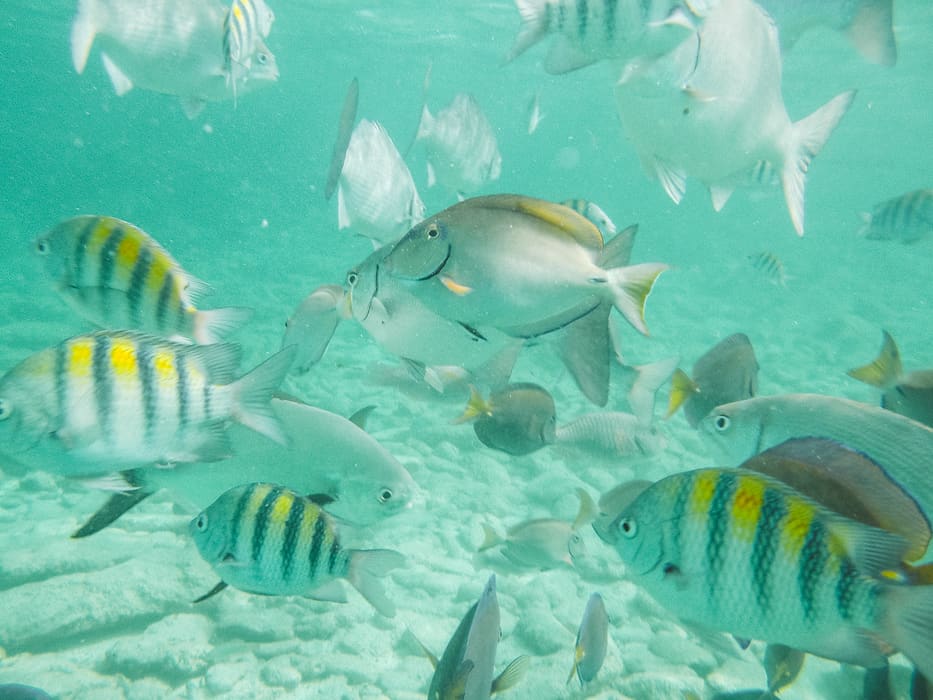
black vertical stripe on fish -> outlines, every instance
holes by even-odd
[[[173,288],[173,274],[169,271],[165,271],[163,280],[159,292],[156,308],[156,327],[161,330],[165,330],[165,322],[169,304],[171,300]]]
[[[142,315],[142,303],[143,293],[153,260],[151,248],[143,242],[138,253],[136,261],[131,272],[127,293],[128,315],[132,326],[137,328],[140,324]]]
[[[179,434],[186,433],[190,418],[190,395],[189,378],[186,355],[184,352],[172,351],[175,359],[177,382],[178,416],[178,428]]]
[[[562,31],[564,28],[566,19],[566,15],[565,0],[558,0],[558,31]]]
[[[672,509],[673,517],[671,560],[676,561],[681,561],[681,553],[683,550],[681,522],[686,511],[686,506],[695,482],[695,475],[689,475],[689,478],[684,478],[680,480],[677,493],[674,500]]]
[[[275,502],[284,490],[280,487],[275,487],[270,489],[262,501],[256,513],[251,543],[251,556],[250,561],[255,562],[261,562],[262,550],[269,522],[271,511]]]
[[[585,39],[587,31],[588,13],[588,5],[587,0],[576,0],[576,6],[578,25],[577,27],[578,35],[581,40]]]
[[[101,433],[106,439],[111,436],[111,428],[113,389],[110,356],[110,340],[108,336],[101,334],[93,336],[92,369],[97,418]]]
[[[126,232],[122,225],[117,225],[111,231],[109,236],[101,247],[99,257],[98,282],[97,286],[103,290],[111,287],[114,267],[116,262],[117,249],[122,241],[126,236]]]
[[[92,217],[88,217],[84,226],[81,232],[76,239],[75,248],[73,252],[73,274],[72,285],[75,287],[83,287],[87,286],[83,277],[85,273],[85,265],[87,253],[87,246],[91,236],[95,228],[99,222],[99,219]]]
[[[786,505],[781,494],[772,488],[765,488],[762,504],[754,537],[750,565],[756,603],[763,616],[767,616],[771,607],[771,571],[780,546],[781,524],[786,514]]]
[[[155,383],[154,356],[147,342],[139,341],[135,343],[135,348],[143,405],[144,431],[145,443],[149,445],[153,444],[158,408],[158,395]]]
[[[240,535],[241,524],[247,507],[254,493],[259,486],[255,483],[245,488],[236,505],[232,521],[230,542],[229,547],[234,550],[238,549],[238,543]]]
[[[336,536],[335,534],[332,538],[328,559],[328,572],[334,575],[340,551],[340,547]]]
[[[68,393],[68,381],[67,350],[66,343],[62,343],[55,347],[54,354],[54,370],[55,392],[57,411],[57,415],[66,417]]]
[[[839,568],[835,589],[835,598],[837,611],[844,620],[851,620],[852,616],[852,612],[851,608],[853,601],[855,589],[855,585],[858,579],[858,571],[848,557],[844,557]]]
[[[817,615],[815,595],[817,586],[829,555],[828,549],[826,545],[826,535],[825,528],[819,520],[814,518],[811,522],[799,555],[798,584],[800,599],[806,621],[813,623]]]
[[[616,28],[616,22],[617,0],[606,0],[605,5],[605,35],[607,44],[611,44],[613,41]]]
[[[282,571],[282,580],[288,581],[292,573],[298,539],[306,506],[304,499],[297,497],[293,499],[285,526],[281,553]]]
[[[319,510],[315,515],[315,519],[310,549],[309,550],[309,578],[313,580],[316,577],[323,543],[326,535],[326,523],[322,513]]]
[[[213,396],[213,385],[208,381],[203,382],[202,399],[202,405],[205,421],[210,421],[214,418],[212,414],[213,408],[212,404]]]
[[[712,498],[710,503],[707,524],[706,558],[707,564],[707,587],[711,602],[718,601],[718,587],[719,579],[725,560],[725,542],[731,519],[727,507],[731,501],[735,490],[736,480],[732,474],[719,473],[717,477]]]

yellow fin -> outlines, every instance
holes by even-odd
[[[491,688],[491,695],[507,690],[519,682],[524,675],[530,663],[530,657],[523,655],[516,658],[504,669],[500,675],[493,680]]]
[[[575,647],[574,661],[566,682],[568,684],[572,681],[573,677],[577,671],[579,663],[584,657],[584,651],[582,647],[578,643]]]
[[[450,278],[442,275],[440,278],[441,283],[450,291],[459,296],[464,296],[474,290],[471,287],[460,284]]]
[[[695,382],[682,370],[678,367],[673,374],[671,380],[671,389],[669,400],[668,409],[665,418],[669,418],[674,415],[679,408],[683,405],[690,396],[699,392],[699,388]]]
[[[463,414],[458,418],[452,421],[452,424],[460,424],[472,421],[483,415],[492,416],[492,405],[484,399],[476,387],[471,384],[470,389],[471,394]]]
[[[880,388],[887,388],[894,385],[903,372],[898,347],[889,332],[883,330],[883,343],[878,355],[871,363],[848,371],[848,375],[858,380]]]
[[[546,234],[555,234],[566,237],[591,250],[600,251],[605,243],[602,234],[596,225],[572,208],[565,205],[520,195],[504,194],[476,197],[466,201],[464,205],[471,207],[506,210],[521,213],[547,224],[552,228],[541,230]]]

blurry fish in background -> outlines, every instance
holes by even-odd
[[[427,152],[428,188],[438,183],[450,192],[465,197],[500,177],[502,160],[494,130],[475,98],[468,93],[458,93],[449,105],[433,116],[425,103],[414,141],[424,143]]]
[[[336,190],[343,167],[357,115],[359,99],[359,86],[358,79],[354,77],[348,87],[338,124],[338,131],[334,144],[325,187],[325,199],[329,201]]]
[[[340,546],[334,522],[314,501],[286,488],[271,483],[251,483],[236,487],[226,492],[190,522],[189,531],[202,557],[221,578],[221,583],[195,602],[207,599],[229,585],[247,592],[265,595],[303,595],[322,600],[346,602],[345,592],[337,579],[345,578],[383,615],[393,617],[396,607],[386,596],[379,579],[405,563],[404,556],[393,550],[346,550]]]
[[[556,409],[553,398],[544,388],[532,383],[513,383],[492,392],[485,400],[475,387],[471,387],[471,395],[465,411],[456,423],[472,421],[475,433],[484,445],[517,456],[531,453],[556,442]]]
[[[752,267],[763,275],[772,284],[786,288],[788,279],[783,262],[773,253],[765,251],[757,254],[752,254],[747,257]]]
[[[250,71],[253,55],[264,50],[263,39],[268,38],[275,16],[264,0],[233,0],[224,20],[222,46],[227,82],[233,93],[234,102],[236,106],[236,84],[246,79]]]
[[[292,362],[293,349],[282,350],[234,382],[240,355],[239,346],[227,343],[201,346],[176,344],[154,336],[124,331],[104,331],[76,336],[28,357],[0,378],[0,453],[23,465],[69,476],[96,476],[138,467],[171,466],[177,462],[207,462],[221,460],[232,454],[226,428],[230,421],[238,422],[278,442],[286,440],[269,403]]]
[[[893,0],[758,0],[760,5],[765,9],[778,25],[781,44],[785,48],[793,45],[805,31],[812,27],[826,26],[842,32],[865,59],[877,64],[892,66],[896,63],[897,51],[893,25]]]
[[[919,189],[877,204],[870,213],[864,212],[860,215],[863,223],[857,234],[871,240],[895,241],[906,244],[914,243],[926,238],[933,237],[933,189]]]
[[[669,476],[645,489],[617,518],[615,546],[629,575],[678,618],[745,638],[778,643],[842,662],[869,667],[882,666],[892,647],[906,654],[925,674],[933,673],[933,642],[928,634],[933,620],[933,587],[892,582],[891,576],[902,569],[907,544],[900,536],[841,517],[774,478],[744,469],[702,469]]]
[[[586,218],[598,228],[605,239],[609,239],[615,236],[618,232],[614,223],[602,208],[595,203],[585,199],[575,198],[562,201],[562,205],[572,209]],[[637,224],[629,227],[622,233],[630,237],[633,245],[635,236],[638,228]]]
[[[671,199],[678,204],[684,196],[687,176],[699,179],[709,188],[714,209],[719,212],[732,194],[737,174],[746,173],[762,160],[771,163],[779,172],[790,217],[798,236],[804,232],[804,187],[811,160],[818,154],[854,99],[854,91],[842,93],[807,117],[793,124],[788,117],[781,91],[782,62],[776,27],[766,13],[750,0],[718,0],[698,29],[670,52],[649,63],[636,66],[616,64],[622,78],[616,87],[617,104],[625,133],[632,142],[646,173],[658,179]]]
[[[656,430],[645,424],[635,415],[622,412],[597,412],[582,415],[566,424],[558,426],[556,430],[555,444],[562,447],[575,449],[604,458],[610,458],[637,455],[652,455],[664,448],[665,440]]]
[[[109,525],[150,495],[164,489],[179,507],[200,511],[207,507],[222,493],[240,484],[267,479],[303,494],[315,494],[315,501],[344,524],[369,526],[400,513],[411,507],[417,492],[417,486],[408,471],[365,430],[366,409],[347,418],[293,399],[273,398],[270,405],[282,428],[288,444],[284,445],[267,440],[244,427],[233,425],[228,429],[234,454],[221,462],[177,465],[174,469],[132,470],[121,474],[133,490],[114,494],[72,537],[87,537]]]
[[[878,355],[870,364],[847,371],[848,375],[858,380],[879,388],[883,392],[881,402],[882,407],[933,427],[933,369],[913,371],[908,373],[903,371],[899,350],[893,338],[888,332],[883,330],[883,343]]]
[[[679,369],[674,372],[667,416],[672,416],[682,405],[688,422],[694,428],[715,406],[752,397],[757,393],[757,378],[759,367],[752,345],[746,334],[736,333],[725,338],[701,356],[694,365],[692,378]]]
[[[556,35],[545,60],[545,69],[551,74],[561,74],[585,67],[605,58],[631,59],[656,57],[672,49],[685,38],[700,20],[691,11],[706,3],[672,0],[514,0],[522,21],[519,34],[505,61],[511,61],[550,34]]]
[[[228,83],[223,46],[223,27],[227,9],[216,0],[194,3],[183,0],[79,0],[77,13],[71,28],[71,52],[73,64],[78,74],[83,73],[93,44],[98,42],[104,67],[117,94],[122,95],[135,87],[180,97],[185,115],[192,119],[202,110],[207,102],[233,99],[234,87]],[[275,56],[258,36],[249,68],[236,87],[237,95],[269,85],[279,79]]]
[[[806,658],[806,653],[782,644],[769,644],[766,648],[763,662],[765,667],[768,689],[768,693],[777,694],[795,681],[800,673]]]
[[[296,350],[291,373],[299,375],[306,374],[323,356],[341,318],[340,309],[343,303],[344,291],[340,285],[323,285],[310,293],[300,304],[286,322],[286,329],[281,343],[282,348],[294,346]]]
[[[45,691],[34,687],[16,683],[5,683],[0,685],[0,700],[52,700],[52,696],[48,695]]]
[[[424,218],[425,209],[410,172],[389,135],[380,124],[364,119],[357,124],[351,135],[337,186],[338,208],[338,226],[341,230],[347,228],[372,240],[375,246],[393,242]]]
[[[538,128],[545,115],[542,114],[540,104],[540,91],[535,93],[530,102],[528,108],[528,122],[527,131],[528,135],[534,134]]]
[[[582,686],[594,679],[601,667],[605,658],[608,644],[608,628],[609,620],[602,597],[597,593],[593,593],[588,601],[580,624],[575,643],[574,652],[574,662],[567,680],[568,684],[576,674]]]
[[[656,395],[661,386],[671,378],[681,358],[676,356],[640,365],[627,365],[617,349],[616,354],[618,368],[614,370],[618,378],[613,378],[613,385],[626,389],[626,399],[630,409],[642,426],[649,427],[653,424],[655,411]],[[616,316],[610,318],[611,325]],[[613,334],[614,341],[618,335]]]
[[[576,518],[571,522],[555,519],[533,519],[515,525],[507,530],[505,537],[500,537],[489,525],[483,525],[484,539],[477,551],[478,555],[496,547],[509,562],[520,569],[546,570],[564,566],[573,566],[574,560],[586,554],[585,544],[578,530],[591,522],[596,514],[596,506],[587,492],[582,489],[577,489],[580,505]],[[482,557],[478,556],[476,562],[482,561]]]
[[[151,237],[133,224],[111,217],[85,215],[67,219],[36,239],[34,248],[41,257],[57,291],[76,312],[100,327],[136,329],[158,334],[171,339],[189,339],[202,344],[215,343],[248,320],[252,313],[250,309],[234,307],[212,310],[197,310],[194,305],[198,297],[210,291],[209,286],[188,273]]]

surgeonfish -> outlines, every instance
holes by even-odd
[[[658,179],[675,204],[684,196],[687,176],[698,178],[710,189],[713,206],[718,212],[725,204],[739,180],[747,179],[746,173],[761,161],[768,161],[780,174],[789,216],[798,235],[804,232],[804,184],[812,158],[818,154],[854,99],[854,91],[842,93],[802,121],[791,123],[781,92],[782,62],[776,27],[766,13],[751,0],[718,0],[701,25],[674,49],[649,64],[616,66],[622,77],[616,87],[617,104],[624,130],[634,146],[646,173]]]
[[[895,65],[897,54],[896,42],[893,27],[893,0],[759,0],[759,4],[763,7],[778,25],[780,41],[783,47],[792,46],[806,30],[812,27],[825,26],[843,32],[863,57],[874,63],[889,66]]]
[[[911,244],[930,237],[933,232],[933,189],[919,189],[877,204],[870,213],[866,212],[861,213],[862,225],[857,233],[870,240],[895,241],[906,244]]]
[[[197,299],[209,290],[208,285],[186,272],[162,246],[137,226],[110,216],[83,215],[65,220],[37,238],[33,247],[41,257],[58,293],[82,316],[102,328],[135,329],[173,338],[189,339],[202,344],[216,343],[247,320],[252,313],[249,309],[235,307],[201,311],[194,306]]]
[[[338,207],[338,226],[341,230],[347,228],[370,239],[377,245],[393,242],[424,218],[425,208],[409,170],[388,133],[379,123],[363,119],[356,126],[349,141],[337,187]]]
[[[222,46],[227,83],[231,86],[235,102],[237,84],[249,75],[253,55],[264,49],[263,39],[267,38],[271,30],[271,26],[275,18],[273,13],[264,0],[233,0],[224,18]]]
[[[757,392],[757,378],[759,367],[751,342],[745,334],[735,333],[723,339],[701,356],[694,365],[692,378],[678,368],[673,375],[667,416],[672,416],[682,405],[687,422],[693,427],[717,405],[753,397]]]
[[[424,104],[415,140],[424,144],[427,154],[428,188],[437,183],[449,191],[463,197],[500,178],[502,160],[494,130],[475,98],[468,93],[458,93],[449,105],[433,116]]]
[[[567,680],[568,684],[576,674],[582,686],[594,679],[601,667],[605,658],[608,642],[608,628],[609,620],[602,597],[597,593],[593,593],[588,600],[577,634],[574,649],[574,662]]]
[[[196,602],[203,600],[230,586],[247,592],[265,595],[304,595],[318,599],[344,603],[346,599],[338,579],[345,578],[383,615],[393,617],[396,606],[386,596],[379,579],[392,570],[404,565],[404,556],[393,550],[346,550],[340,546],[334,522],[314,501],[284,487],[269,483],[242,484],[224,493],[189,523],[189,531],[202,557],[221,578],[221,583]]]
[[[671,0],[514,0],[522,20],[519,35],[505,60],[513,60],[547,36],[556,34],[544,63],[547,73],[561,74],[585,67],[605,58],[615,58],[624,60],[652,58],[668,52],[683,40],[700,20],[691,10],[702,3]]]
[[[460,423],[472,420],[475,433],[484,445],[517,456],[528,454],[556,442],[556,409],[553,398],[544,388],[532,383],[512,383],[494,391],[485,400],[475,387],[471,387],[471,395],[463,415],[454,422]]]
[[[284,349],[238,380],[233,381],[240,357],[239,345],[225,344],[198,346],[173,343],[154,336],[124,331],[102,331],[73,337],[30,356],[0,378],[0,453],[23,465],[69,476],[94,476],[137,467],[170,466],[178,462],[211,462],[231,456],[226,423],[234,420],[280,443],[287,440],[268,402],[291,364],[293,349]]]
[[[577,489],[580,505],[578,513],[573,522],[550,518],[529,520],[510,527],[503,539],[489,526],[483,525],[484,539],[477,552],[482,553],[493,548],[499,548],[503,556],[516,567],[533,570],[548,570],[564,565],[573,566],[574,559],[585,554],[585,543],[577,531],[590,522],[596,514],[596,507],[588,493],[582,489]]]
[[[79,74],[83,73],[93,44],[98,44],[105,69],[117,95],[123,95],[135,86],[148,90],[179,97],[186,116],[193,119],[208,102],[234,98],[234,87],[228,83],[223,46],[224,19],[229,10],[217,0],[194,2],[187,0],[79,0],[77,13],[71,27],[71,54],[74,67]],[[238,95],[268,85],[278,80],[278,70],[274,56],[259,36],[249,69],[236,86]]]
[[[879,388],[883,391],[881,403],[882,407],[933,427],[933,369],[912,371],[906,374],[903,370],[899,350],[893,338],[888,332],[883,330],[883,343],[878,355],[871,363],[848,371],[848,375],[858,380]]]
[[[286,446],[267,440],[236,424],[229,427],[233,455],[223,461],[206,464],[179,464],[173,469],[138,470],[124,473],[123,478],[134,487],[131,491],[116,493],[72,537],[84,537],[93,534],[111,523],[148,496],[162,489],[182,508],[191,508],[196,512],[209,506],[218,495],[240,484],[267,479],[303,494],[314,494],[326,511],[344,523],[362,526],[373,525],[412,506],[418,488],[408,471],[384,447],[365,431],[362,411],[348,418],[295,400],[275,397],[270,404],[287,440]]]
[[[933,670],[933,641],[928,634],[933,620],[933,587],[892,583],[887,574],[902,567],[906,544],[902,537],[843,518],[802,495],[780,481],[750,470],[713,468],[674,474],[648,487],[617,517],[615,546],[630,574],[656,600],[683,620],[745,638],[783,644],[820,656],[867,667],[883,666],[890,646],[904,653],[928,676]]]

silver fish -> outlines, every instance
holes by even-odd
[[[759,367],[751,344],[746,334],[736,333],[725,338],[701,356],[694,365],[692,378],[679,369],[674,372],[669,400],[668,418],[682,406],[688,422],[693,427],[717,405],[753,397],[757,392],[757,378]]]
[[[659,451],[663,445],[663,438],[634,415],[622,412],[598,412],[583,415],[566,424],[557,426],[554,444],[596,454],[604,458],[627,456],[635,454],[650,455]]]
[[[929,237],[933,234],[933,189],[919,189],[877,204],[870,213],[861,213],[863,224],[859,233],[869,239],[876,240],[895,241],[907,244],[913,243]]]
[[[883,391],[881,403],[882,407],[933,427],[933,369],[912,371],[906,374],[903,370],[899,350],[893,338],[887,331],[883,331],[883,343],[878,355],[870,364],[850,370],[846,374],[858,380],[879,388]]]
[[[679,203],[684,194],[687,176],[698,178],[709,187],[714,208],[720,211],[733,191],[737,174],[747,173],[758,161],[767,161],[779,170],[791,221],[799,236],[804,232],[804,187],[807,170],[854,99],[854,91],[842,93],[802,121],[791,123],[781,92],[781,57],[776,28],[768,15],[751,0],[718,0],[698,29],[671,51],[647,65],[618,65],[622,78],[616,88],[617,104],[624,128],[648,174],[659,179],[672,200]]]
[[[438,183],[451,192],[465,196],[498,179],[501,173],[502,160],[494,130],[475,98],[470,94],[458,93],[449,105],[433,116],[424,105],[415,140],[424,143],[428,160],[428,188]]]
[[[576,673],[582,686],[593,680],[602,666],[606,653],[608,642],[608,628],[609,620],[602,597],[597,593],[593,593],[587,603],[577,634],[574,651],[574,662],[568,678],[568,684]]]
[[[227,9],[216,0],[192,3],[186,0],[79,0],[77,13],[71,28],[71,52],[73,64],[78,74],[83,73],[93,44],[98,44],[104,66],[116,93],[121,96],[135,87],[180,97],[185,115],[192,118],[200,112],[208,101],[219,101],[233,98],[233,88],[228,83],[222,48],[224,19]],[[275,57],[260,38],[248,71],[237,88],[240,94],[269,85],[279,79]]]

